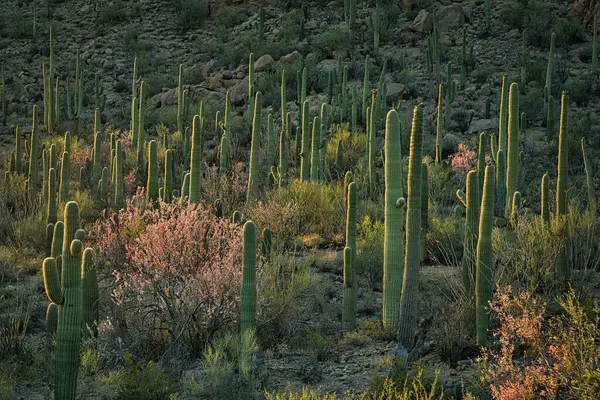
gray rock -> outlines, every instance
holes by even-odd
[[[325,59],[318,63],[316,67],[316,80],[314,84],[314,89],[320,92],[326,90],[328,84],[329,72],[337,67],[337,61],[332,59]]]
[[[388,83],[387,86],[387,103],[389,104],[398,102],[405,90],[405,85],[401,83]]]
[[[457,136],[451,133],[450,133],[442,138],[441,144],[442,154],[445,155],[456,153],[459,144],[463,142],[463,140]]]
[[[249,90],[248,79],[241,79],[238,84],[235,85],[230,92],[230,98],[231,104],[237,106],[241,106],[247,101]]]
[[[300,52],[296,51],[293,52],[285,55],[281,57],[280,62],[285,66],[291,66],[295,65],[302,60],[302,56]]]
[[[254,62],[254,69],[256,73],[261,72],[269,71],[273,69],[274,65],[274,59],[269,55],[267,53]]]
[[[414,31],[422,33],[428,33],[432,30],[433,26],[433,17],[430,13],[423,9],[417,15],[414,20],[410,25],[409,28]]]
[[[465,14],[463,9],[460,4],[452,4],[442,8],[438,13],[436,17],[438,26],[442,29],[447,29],[459,27],[464,24],[465,20]]]
[[[497,132],[499,122],[498,118],[494,118],[490,119],[483,119],[475,120],[471,121],[468,132],[470,134],[479,133],[483,131],[490,132]]]
[[[210,89],[201,85],[184,85],[183,87],[184,91],[187,90],[189,99],[193,101],[209,101],[211,100],[224,101],[225,94]],[[161,107],[164,106],[177,105],[177,88],[172,88],[156,95],[151,98],[151,102]]]

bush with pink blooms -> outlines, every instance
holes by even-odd
[[[560,308],[558,315],[546,316],[549,312],[548,307],[537,300],[528,291],[516,294],[509,288],[500,291],[490,305],[493,312],[497,314],[501,327],[495,334],[500,347],[488,349],[480,359],[483,380],[489,385],[493,399],[501,400],[556,399],[594,399],[600,392],[600,343],[596,340],[600,335],[600,309],[597,304],[587,304],[581,300],[571,291],[559,302]]]
[[[137,339],[137,343],[153,357],[167,347],[176,346],[192,353],[200,352],[216,331],[237,320],[238,300],[241,281],[241,260],[242,250],[241,229],[227,220],[217,218],[203,205],[161,204],[146,208],[143,192],[139,191],[118,214],[107,215],[96,225],[95,240],[108,273],[112,272],[111,288],[113,301],[111,307],[112,323],[119,337],[126,336]]]

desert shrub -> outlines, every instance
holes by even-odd
[[[433,163],[429,164],[429,200],[430,208],[433,212],[432,215],[441,215],[439,216],[450,215],[450,211],[451,211],[458,201],[456,197],[456,190],[461,187],[452,181],[452,172],[451,164],[445,160],[440,163],[436,164]]]
[[[29,324],[30,316],[30,302],[24,294],[21,294],[17,300],[13,310],[4,310],[0,315],[0,357],[7,360],[13,357],[22,355],[24,349],[25,335]],[[0,300],[4,300],[4,296],[0,296]]]
[[[209,168],[206,175],[207,179],[203,183],[203,190],[205,198],[212,199],[221,199],[223,203],[223,210],[224,216],[231,217],[234,211],[243,209],[245,203],[247,188],[247,180],[242,179],[241,175],[244,170],[244,163],[239,162],[229,166],[229,173],[223,177],[219,177],[219,172],[217,168]]]
[[[347,125],[341,126],[343,127],[336,126],[328,142],[327,154],[332,166],[336,158],[338,142],[340,139],[342,143],[343,159],[344,165],[342,173],[340,175],[343,180],[344,171],[352,170],[364,161],[366,145],[367,144],[366,135],[356,134],[351,133]]]
[[[597,269],[600,263],[600,251],[595,244],[600,234],[600,225],[594,216],[571,205],[569,212],[569,216],[560,224],[553,223],[548,226],[543,226],[539,217],[528,218],[521,218],[518,225],[513,231],[509,231],[502,234],[500,230],[495,230],[493,237],[496,257],[496,281],[501,285],[510,285],[516,288],[527,288],[529,291],[551,293],[562,286],[562,282],[555,282],[555,267],[562,254],[566,251],[569,270],[573,272],[573,284],[578,286],[594,284],[585,278],[590,271]]]
[[[600,309],[597,303],[591,307],[582,303],[572,290],[560,300],[561,311],[559,315],[547,317],[547,306],[532,296],[531,292],[526,291],[515,293],[508,286],[497,293],[490,305],[493,312],[497,314],[501,326],[495,334],[500,346],[496,349],[487,349],[485,355],[481,357],[482,379],[490,385],[492,396],[497,399],[560,398],[590,399],[595,397],[600,389],[600,372],[598,368],[600,361],[600,346],[597,340],[600,334]]]
[[[331,26],[327,30],[316,37],[314,42],[315,47],[324,57],[320,58],[328,58],[332,56],[333,52],[345,49],[349,49],[351,42],[351,30],[344,24]]]
[[[459,361],[474,355],[472,350],[475,344],[469,334],[475,330],[472,300],[457,293],[456,297],[450,301],[439,311],[434,319],[431,335],[442,360],[454,365]],[[457,288],[459,291],[463,288]]]
[[[178,0],[175,8],[177,21],[181,30],[184,31],[201,28],[208,16],[208,11],[207,2],[204,0]]]
[[[126,21],[130,15],[126,12],[127,8],[124,1],[118,0],[110,3],[106,4],[100,9],[98,18],[97,23],[98,27],[109,26],[113,26],[121,23]]]
[[[378,220],[374,220],[366,216],[359,225],[360,229],[360,237],[358,245],[359,253],[356,261],[357,273],[365,277],[373,289],[380,288],[383,277],[383,263],[384,235],[385,233],[384,224]]]
[[[304,349],[317,361],[323,361],[329,358],[334,351],[336,343],[333,337],[323,335],[318,329],[311,327],[312,328],[307,328],[302,336],[304,339]]]
[[[112,297],[115,303],[112,310],[115,317],[126,319],[127,333],[139,340],[139,345],[148,350],[160,351],[166,345],[180,345],[184,350],[194,352],[202,350],[205,342],[219,329],[237,319],[237,306],[242,272],[238,267],[241,260],[241,245],[240,229],[227,220],[214,217],[207,206],[199,205],[189,205],[160,203],[159,207],[145,208],[145,200],[141,192],[126,202],[126,207],[117,214],[105,215],[93,229],[92,234],[100,254],[100,260],[106,268],[113,270]],[[124,321],[118,319],[114,325],[121,326]]]
[[[115,371],[111,371],[105,379],[105,383],[116,393],[116,399],[122,399],[159,400],[165,399],[175,392],[175,380],[173,375],[164,371],[162,365],[152,361],[147,362],[149,363],[138,364],[130,368],[122,368]]]
[[[251,361],[253,353],[257,351],[258,347],[252,331],[247,331],[241,336],[229,334],[216,338],[203,354],[202,368],[199,374],[186,376],[183,381],[184,390],[187,396],[200,396],[217,399],[251,399],[257,397],[258,392],[256,375],[257,371],[251,369]]]
[[[458,146],[457,152],[449,156],[451,160],[452,165],[453,177],[455,181],[461,185],[464,185],[467,173],[472,170],[476,169],[477,159],[477,152],[471,149],[468,145],[463,143],[459,143]]]
[[[463,248],[463,243],[464,219],[456,217],[447,217],[445,218],[430,218],[429,231],[427,235],[427,246],[429,257],[435,262],[441,265],[452,266],[459,266],[462,258]]]
[[[298,317],[306,310],[306,300],[314,296],[314,289],[318,281],[311,271],[311,260],[307,258],[300,258],[283,251],[281,239],[274,238],[272,251],[269,258],[261,264],[258,281],[258,296],[261,300],[261,305],[257,317],[257,339],[263,348],[271,348],[284,339],[294,336],[302,325]]]
[[[286,245],[290,245],[296,236],[316,234],[325,240],[334,241],[342,241],[345,236],[345,218],[344,195],[341,185],[330,185],[324,186],[317,183],[295,181],[285,188],[271,191],[265,197],[265,201],[252,206],[247,211],[248,216],[260,227],[269,227],[275,236],[281,239]]]

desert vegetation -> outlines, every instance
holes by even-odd
[[[596,399],[600,397],[600,228],[598,201],[600,81],[596,1],[470,0],[459,2],[425,0],[241,1],[181,0],[113,1],[6,0],[0,8],[0,399],[371,399],[376,400],[477,399]]]

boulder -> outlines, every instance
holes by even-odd
[[[316,67],[316,81],[314,82],[314,86],[315,90],[323,92],[327,89],[329,76],[329,71],[337,69],[337,61],[332,59],[325,59],[318,63]]]
[[[491,119],[483,119],[475,120],[471,121],[469,128],[468,133],[471,134],[479,133],[484,131],[489,133],[494,132],[495,134],[498,130],[499,122],[498,118],[493,118]]]
[[[426,34],[432,30],[433,26],[433,17],[430,13],[423,9],[417,15],[414,20],[408,27],[413,31]]]
[[[442,29],[449,29],[459,27],[465,23],[465,14],[463,9],[460,4],[452,4],[442,8],[437,14],[437,25]]]
[[[195,101],[209,101],[211,100],[224,101],[225,96],[224,94],[201,85],[184,85],[182,90],[187,91],[190,100]],[[151,98],[151,102],[159,107],[175,105],[177,104],[177,88],[172,88],[156,95]]]
[[[268,71],[273,69],[274,65],[274,60],[270,55],[266,54],[262,56],[259,59],[254,62],[254,69],[256,73]]]
[[[243,105],[247,101],[249,92],[249,87],[247,79],[242,79],[230,90],[230,100],[232,105],[238,106]]]
[[[401,83],[389,83],[385,86],[387,86],[387,95],[386,99],[388,104],[395,103],[397,103],[402,96],[405,90],[405,85]]]
[[[456,153],[459,144],[463,142],[463,140],[457,136],[451,133],[449,133],[442,138],[441,144],[442,154],[446,156],[452,154]]]
[[[301,53],[296,50],[296,51],[287,54],[281,57],[280,60],[281,64],[285,66],[293,66],[302,61],[302,57]]]

